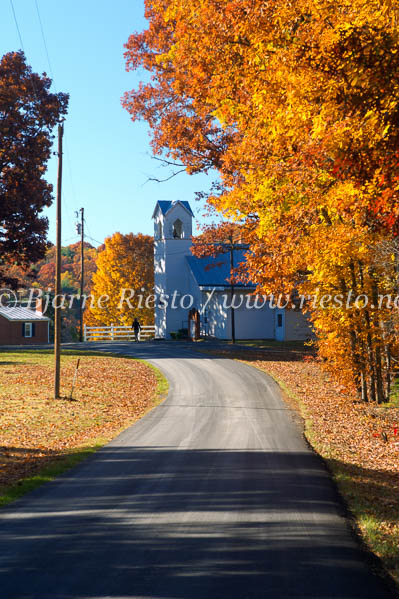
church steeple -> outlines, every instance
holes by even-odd
[[[153,214],[154,224],[154,285],[155,297],[160,298],[155,305],[155,320],[156,336],[162,338],[170,338],[170,331],[176,331],[187,326],[188,310],[179,305],[174,308],[162,301],[162,298],[181,297],[190,289],[190,275],[186,259],[191,254],[193,213],[188,202],[184,201],[158,201]]]
[[[178,201],[174,202],[166,201],[158,201],[155,208],[153,216],[154,222],[154,240],[163,240],[167,239],[174,240],[190,240],[192,233],[192,224],[193,214],[188,202],[184,201]]]

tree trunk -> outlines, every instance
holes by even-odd
[[[386,402],[386,398],[384,393],[383,374],[382,360],[381,347],[377,342],[375,349],[375,361],[376,383],[377,400],[378,404]],[[374,307],[378,307],[378,289],[377,284],[375,278],[375,273],[374,269],[370,268],[369,271],[372,284],[372,299]],[[373,323],[375,328],[381,331],[381,323],[378,317],[378,314],[376,314],[373,319]],[[379,337],[383,336],[380,333]]]

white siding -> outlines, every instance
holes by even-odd
[[[249,307],[253,304],[250,298],[249,294],[236,293],[234,301],[236,307],[234,311],[235,323],[235,335],[236,339],[274,339],[274,314],[272,309],[267,305],[258,309],[254,308],[247,308],[247,297]],[[231,303],[229,291],[220,291],[215,293],[208,305],[208,323],[209,335],[215,337],[222,339],[231,339],[231,311],[230,307]]]
[[[182,297],[189,292],[192,285],[190,274],[184,257],[190,254],[192,227],[192,216],[182,205],[175,203],[164,216],[158,207],[154,219],[155,238],[154,247],[154,283],[155,293],[159,299],[163,297],[169,306],[162,308],[161,301],[157,302],[155,310],[155,336],[162,338],[169,338],[171,332],[187,326],[188,322],[188,310],[180,306]],[[172,235],[173,229],[173,224],[178,218],[182,223],[182,239],[174,239]],[[162,231],[162,238],[159,239],[159,231]],[[188,306],[189,298],[185,298]],[[175,299],[172,306],[173,295]]]
[[[240,296],[243,300],[241,307],[235,310],[235,323],[236,339],[274,339],[274,311],[269,307],[267,303],[262,308],[246,308],[248,298],[248,306],[253,306],[253,299],[249,294]]]

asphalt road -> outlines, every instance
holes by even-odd
[[[368,569],[348,527],[327,474],[320,460],[308,448],[293,414],[280,398],[278,387],[269,377],[251,367],[225,359],[213,359],[182,346],[143,343],[111,347],[149,359],[164,372],[171,384],[167,400],[78,467],[0,512],[0,595],[2,599],[252,599],[256,598],[385,599],[390,596],[378,578]]]

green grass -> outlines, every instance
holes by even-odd
[[[154,406],[157,406],[165,400],[168,394],[169,390],[169,384],[165,376],[154,366],[148,362],[144,361],[145,364],[153,370],[157,380],[157,386],[154,398]]]
[[[288,385],[266,369],[262,368],[277,382],[285,394],[295,402],[304,421],[304,435],[310,445],[323,459],[345,503],[353,517],[352,522],[357,533],[361,530],[361,535],[365,541],[370,551],[381,558],[384,569],[377,567],[383,577],[387,576],[387,570],[398,584],[399,578],[398,558],[399,554],[399,533],[397,528],[398,514],[394,507],[394,498],[390,507],[378,502],[378,498],[388,498],[392,492],[389,477],[377,479],[371,475],[360,473],[363,480],[359,480],[358,473],[354,467],[336,459],[334,453],[328,445],[322,444],[313,428],[312,414],[302,400]],[[386,404],[381,408],[398,407],[399,398],[395,398],[391,404]],[[388,576],[389,585],[395,585]]]
[[[110,436],[106,437],[96,437],[88,441],[87,445],[82,446],[59,453],[46,460],[46,465],[37,468],[32,475],[26,477],[8,486],[2,486],[0,500],[0,506],[7,505],[45,483],[50,481],[79,463],[110,441]],[[156,378],[157,383],[150,407],[139,416],[142,417],[165,399],[168,393],[169,387],[168,381],[156,367],[144,360],[138,360],[131,356],[106,352],[99,352],[83,350],[74,350],[62,350],[62,356],[67,357],[82,357],[80,356],[132,359],[136,362],[141,362],[151,369]],[[23,348],[13,351],[0,351],[0,365],[4,367],[39,363],[49,368],[53,367],[53,350],[31,350]],[[13,387],[8,377],[6,385],[0,385],[0,391],[6,390],[8,394],[12,393]],[[98,423],[94,419],[86,421],[85,428],[89,433],[91,427],[95,427]],[[23,383],[14,382],[14,388],[20,393],[25,391]],[[67,437],[69,433],[66,423],[62,433]],[[117,436],[124,428],[114,431],[113,438]],[[68,406],[73,404],[67,401]]]
[[[259,349],[305,349],[310,350],[311,348],[308,342],[295,340],[291,341],[277,341],[273,339],[250,339],[248,340],[237,340],[235,345],[242,345],[247,347],[251,347]],[[226,342],[228,344],[234,346],[231,340]]]
[[[325,436],[318,430],[314,421],[312,410],[300,396],[283,380],[267,367],[267,358],[261,366],[254,364],[250,353],[239,355],[229,350],[213,351],[208,353],[238,360],[268,373],[281,388],[288,402],[292,401],[303,420],[304,435],[310,445],[323,459],[352,518],[351,523],[358,536],[369,551],[380,558],[381,562],[373,559],[372,566],[384,577],[391,588],[398,591],[397,584],[399,580],[399,512],[397,500],[397,472],[371,469],[351,462],[346,462],[344,458],[339,458],[335,448],[326,442]],[[394,388],[390,403],[377,406],[380,410],[399,408],[399,379]],[[258,348],[263,342],[256,341]],[[275,356],[273,360],[279,360]]]
[[[12,485],[3,489],[0,499],[0,508],[15,501],[23,496],[44,484],[53,480],[60,475],[78,464],[91,455],[109,441],[100,439],[91,446],[76,451],[72,451],[66,455],[60,457],[54,462],[40,469],[35,475],[23,479]]]
[[[351,513],[354,517],[356,524],[371,551],[380,557],[384,565],[390,572],[397,582],[399,581],[399,531],[397,526],[398,518],[398,511],[394,508],[395,500],[392,496],[389,480],[385,481],[383,479],[377,480],[371,474],[369,478],[361,480],[352,472],[351,468],[341,462],[332,459],[327,461],[328,467],[336,483],[340,493],[348,506]],[[379,498],[392,502],[386,506]],[[392,497],[388,500],[390,493]]]
[[[391,389],[390,397],[390,401],[384,404],[380,404],[379,408],[380,407],[395,408],[399,408],[399,377],[395,377]]]

